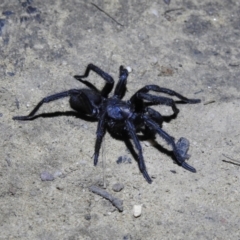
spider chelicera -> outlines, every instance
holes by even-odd
[[[110,133],[119,136],[126,136],[132,139],[136,150],[139,169],[148,183],[152,182],[145,165],[141,146],[137,132],[143,129],[154,136],[158,134],[172,147],[176,162],[184,168],[192,172],[196,172],[195,168],[185,162],[186,157],[181,154],[181,150],[175,142],[173,137],[166,133],[161,127],[163,120],[162,115],[149,106],[158,105],[166,105],[171,107],[173,111],[173,117],[176,117],[179,111],[173,99],[161,96],[156,96],[148,93],[150,91],[162,93],[177,97],[183,102],[192,104],[199,103],[201,99],[189,99],[172,90],[154,85],[147,85],[140,89],[127,101],[121,100],[125,94],[128,74],[128,70],[121,65],[119,71],[119,79],[112,97],[107,97],[114,87],[114,80],[110,75],[93,64],[89,64],[86,69],[84,75],[77,75],[73,77],[85,85],[89,88],[77,89],[72,89],[43,98],[31,112],[26,116],[15,116],[12,120],[32,120],[36,118],[36,113],[43,104],[66,97],[70,97],[70,104],[71,108],[80,113],[93,119],[98,121],[96,136],[94,159],[94,165],[97,165],[101,144],[107,128]],[[93,84],[88,81],[81,79],[88,77],[90,71],[94,72],[103,78],[106,82],[102,90],[98,90]]]

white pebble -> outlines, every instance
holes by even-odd
[[[126,67],[126,68],[128,72],[128,73],[132,72],[132,68],[129,66]]]
[[[41,50],[44,49],[44,45],[40,44],[36,44],[32,47],[37,50]]]
[[[133,210],[133,214],[135,218],[136,216],[136,218],[140,216],[142,211],[142,205],[134,205]]]
[[[158,13],[157,9],[152,9],[151,8],[150,13],[156,16],[157,18],[159,14]]]
[[[158,59],[154,56],[152,56],[150,60],[150,64],[152,65],[156,65],[158,63]]]
[[[61,64],[64,66],[68,65],[67,64],[67,61],[63,60]]]

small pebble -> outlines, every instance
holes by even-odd
[[[129,234],[123,236],[123,240],[129,240],[133,239],[131,235]]]
[[[29,17],[25,16],[21,16],[23,17],[20,17],[20,21],[21,23],[25,22],[29,20]]]
[[[117,164],[121,164],[123,161],[123,157],[121,156],[117,159],[116,163],[117,161]]]
[[[91,220],[91,215],[89,214],[87,214],[84,216],[85,220],[89,220],[87,221]]]
[[[32,47],[37,50],[41,50],[44,49],[45,46],[43,44],[39,44],[37,43]]]
[[[133,210],[133,214],[135,218],[136,216],[136,218],[140,216],[141,216],[142,209],[142,205],[134,205]]]
[[[56,188],[57,189],[61,191],[65,189],[64,188],[62,185],[57,185]]]
[[[168,6],[170,4],[170,0],[164,0],[164,1]]]
[[[4,19],[0,19],[0,36],[2,34],[2,30],[6,22],[6,20]]]
[[[120,192],[124,187],[125,186],[121,183],[117,183],[112,186],[112,190],[116,192]]]
[[[155,15],[157,18],[159,14],[158,13],[157,9],[151,9],[151,14]]]
[[[8,17],[9,16],[15,13],[9,10],[6,11],[3,11],[2,14]]]
[[[27,2],[23,2],[21,5],[23,6],[21,7],[26,7],[27,6]]]
[[[150,63],[152,66],[157,64],[158,63],[158,59],[154,56],[152,56],[150,60]]]
[[[132,72],[132,68],[129,66],[126,67],[126,68],[129,74],[130,73]]]
[[[117,164],[127,163],[131,164],[132,162],[131,158],[127,158],[127,156],[120,156],[116,162],[117,162]]]
[[[29,5],[26,9],[26,11],[29,15],[30,14],[37,12],[37,8],[30,6]]]
[[[13,72],[8,72],[6,73],[10,76],[14,76],[16,74]]]
[[[142,32],[138,34],[138,38],[142,41],[143,41],[149,36],[145,35],[147,34]]]
[[[45,172],[42,172],[40,176],[42,181],[53,181],[54,180],[54,176],[48,172],[47,171],[43,171]]]

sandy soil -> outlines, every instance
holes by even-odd
[[[240,5],[238,1],[173,1],[168,5],[163,1],[124,1],[36,0],[27,2],[2,0],[0,4],[0,75],[1,79],[0,92],[0,179],[0,239],[37,239],[45,240],[66,239],[70,240],[111,239],[240,239],[240,179],[239,159],[240,126],[240,79]],[[177,118],[163,125],[163,129],[177,139],[184,137],[190,141],[189,158],[188,163],[197,169],[197,173],[191,173],[178,166],[168,154],[155,148],[151,142],[141,142],[148,171],[153,180],[153,184],[148,184],[140,173],[137,164],[124,143],[107,134],[103,146],[104,151],[97,167],[92,166],[97,123],[84,120],[73,116],[41,117],[29,122],[12,121],[12,116],[28,114],[43,97],[72,88],[80,88],[84,86],[71,77],[76,74],[82,74],[90,61],[112,75],[117,81],[121,64],[132,68],[128,81],[127,99],[138,89],[147,84],[153,84],[172,89],[190,98],[200,98],[203,102],[193,105],[178,104],[180,112]],[[88,190],[90,186],[105,187],[105,191],[123,201],[123,211],[119,212],[109,201]],[[64,112],[70,110],[67,98],[44,105],[38,113]],[[92,73],[88,79],[98,87],[103,87],[103,80]],[[142,205],[141,215],[137,218],[133,216],[133,210],[136,205]],[[172,113],[169,107],[156,107],[164,116]],[[46,171],[53,177],[52,181],[42,181],[41,176]],[[117,192],[113,190],[116,183],[122,184],[124,188]],[[165,148],[170,149],[159,136],[156,140]],[[123,163],[116,164],[120,156],[128,160]]]

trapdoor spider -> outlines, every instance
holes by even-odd
[[[83,76],[76,75],[74,78],[86,85],[89,88],[77,89],[73,89],[51,95],[42,99],[32,111],[26,116],[16,116],[12,118],[15,120],[32,120],[36,118],[36,113],[43,104],[66,97],[70,97],[70,105],[72,109],[98,121],[96,136],[94,159],[94,165],[97,165],[101,144],[107,128],[113,134],[121,136],[126,135],[131,138],[135,146],[138,157],[137,161],[141,172],[148,183],[151,183],[152,181],[146,169],[143,156],[142,149],[137,133],[142,128],[154,134],[159,134],[172,148],[177,164],[192,172],[196,172],[196,170],[185,162],[185,158],[181,154],[181,152],[174,140],[174,138],[167,134],[161,127],[163,119],[160,113],[149,106],[151,106],[160,104],[170,106],[173,111],[173,116],[177,116],[179,111],[173,99],[161,96],[156,96],[149,93],[149,91],[164,93],[178,98],[183,102],[192,104],[201,102],[199,99],[189,99],[172,90],[166,88],[162,88],[156,85],[147,85],[139,90],[127,101],[123,101],[122,99],[126,91],[128,72],[123,66],[120,66],[119,73],[119,79],[112,97],[107,97],[114,87],[114,80],[110,75],[93,64],[89,64]],[[102,90],[98,90],[95,86],[88,81],[81,79],[88,77],[90,71],[94,72],[104,79],[106,82]]]

